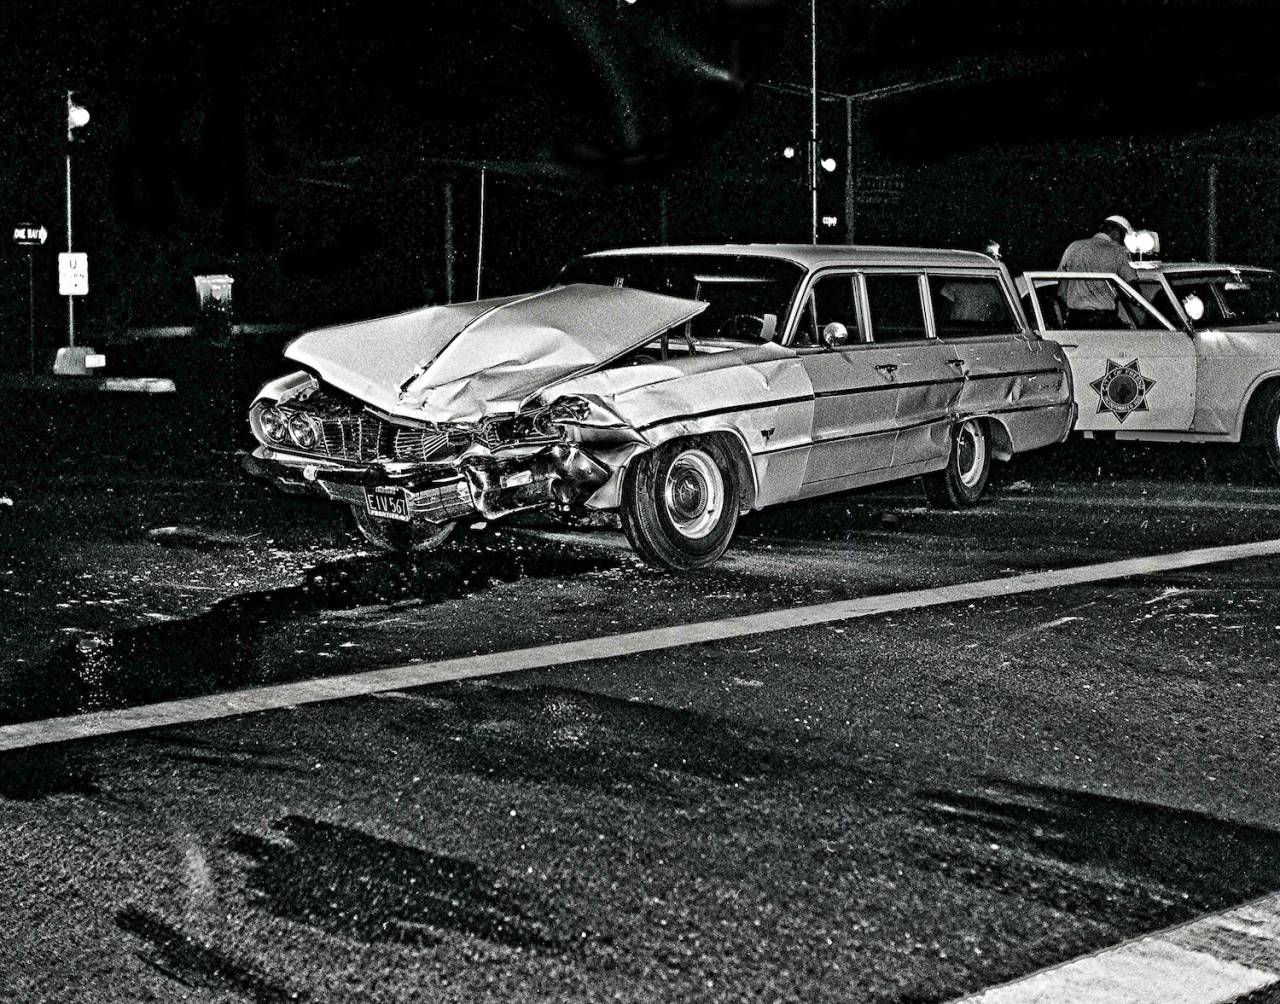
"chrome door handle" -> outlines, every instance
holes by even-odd
[[[899,365],[889,363],[891,364],[877,364],[874,368],[880,372],[887,375],[891,375],[897,371]]]
[[[957,367],[962,368],[966,365],[966,361],[962,359],[957,358],[947,360],[947,364]]]

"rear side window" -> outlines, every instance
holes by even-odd
[[[937,334],[944,338],[972,336],[1021,334],[1021,332],[999,279],[993,276],[938,276],[930,275],[928,281]]]
[[[887,343],[922,340],[928,337],[917,275],[911,274],[895,274],[873,273],[865,276],[872,335],[876,343]]]

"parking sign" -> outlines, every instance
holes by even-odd
[[[81,252],[63,252],[58,255],[59,271],[59,295],[85,295],[88,291],[88,274],[87,253]]]

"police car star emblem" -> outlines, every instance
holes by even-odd
[[[1157,383],[1141,373],[1139,360],[1135,358],[1130,363],[1120,363],[1110,359],[1106,359],[1106,370],[1102,377],[1090,382],[1090,387],[1100,396],[1096,413],[1111,412],[1121,424],[1132,412],[1149,410],[1146,401],[1149,392]]]

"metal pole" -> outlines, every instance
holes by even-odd
[[[845,189],[844,193],[845,211],[846,243],[853,244],[855,240],[856,193],[855,189],[854,158],[855,154],[854,139],[853,96],[845,96],[846,128],[845,169]]]
[[[664,187],[659,190],[659,237],[661,245],[667,245],[669,242],[669,195],[667,189]]]
[[[809,162],[811,205],[811,243],[818,244],[818,210],[817,173],[818,169],[817,68],[816,37],[816,0],[811,0],[811,115],[809,149]]]
[[[452,303],[454,298],[454,233],[453,210],[453,185],[451,181],[446,181],[444,185],[445,290],[447,303]]]
[[[28,248],[29,310],[29,335],[30,369],[32,375],[36,374],[36,347],[34,327],[34,289],[33,266],[33,252]]]
[[[72,179],[71,154],[69,150],[66,155],[66,222],[67,250],[69,254],[73,249],[72,240]],[[74,296],[68,294],[67,298],[68,310],[68,346],[75,347],[74,305]],[[68,130],[68,142],[70,142],[70,130]],[[68,92],[68,101],[70,101],[70,92]]]
[[[483,255],[485,219],[486,183],[486,169],[482,166],[480,174],[479,228],[477,250],[476,275],[476,300],[481,299],[481,286]]]
[[[1218,234],[1218,222],[1217,187],[1218,166],[1216,161],[1210,160],[1208,167],[1207,218],[1207,242],[1208,260],[1212,262],[1217,260]]]

